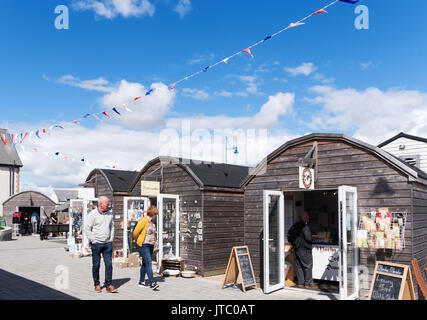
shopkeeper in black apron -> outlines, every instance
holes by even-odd
[[[318,289],[318,286],[314,284],[312,276],[313,263],[312,250],[312,245],[313,237],[310,228],[308,224],[309,220],[309,215],[305,210],[301,215],[301,221],[295,223],[290,229],[288,233],[288,239],[294,247],[296,267],[297,271],[297,280],[298,282],[297,287],[302,288],[314,289]]]

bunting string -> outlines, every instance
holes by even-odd
[[[258,41],[242,50],[238,51],[231,55],[203,68],[202,69],[174,82],[167,86],[167,90],[173,91],[177,85],[183,82],[195,77],[201,73],[205,73],[221,64],[228,64],[231,60],[237,56],[245,53],[254,58],[254,56],[252,52],[254,48],[290,29],[300,26],[305,25],[309,19],[316,15],[328,13],[327,9],[340,2],[355,4],[360,0],[335,0],[318,10],[295,22],[291,22],[290,24],[278,31]],[[122,112],[133,112],[133,110],[129,108],[129,104],[136,103],[141,103],[144,99],[142,98],[149,96],[155,91],[166,90],[163,88],[150,88],[145,94],[144,96],[139,96],[129,100],[121,106],[115,106],[110,110],[114,113],[110,116],[106,110],[96,113],[87,113],[81,118],[73,120],[71,123],[75,125],[80,125],[82,121],[92,117],[100,121],[104,121],[101,119],[112,119],[113,115],[118,117],[122,116]],[[52,126],[48,129],[36,130],[30,132],[26,132],[18,134],[8,134],[10,138],[11,143],[15,148],[16,142],[21,144],[27,139],[27,141],[33,139],[43,139],[41,134],[50,134],[55,129],[65,130],[63,126],[57,124]],[[6,145],[7,141],[6,137],[2,134],[1,139],[3,144]]]

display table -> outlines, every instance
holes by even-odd
[[[339,273],[339,246],[335,245],[317,244],[313,244],[312,254],[313,256],[313,279],[325,280],[334,281],[338,281]]]

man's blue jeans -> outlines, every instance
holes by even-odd
[[[151,284],[155,282],[153,274],[152,265],[152,258],[151,258],[153,253],[154,245],[147,244],[143,244],[141,248],[138,244],[137,247],[140,256],[142,259],[142,264],[140,270],[140,283],[144,283],[145,281],[145,275],[147,274],[149,280]]]
[[[100,285],[99,274],[101,255],[102,254],[104,260],[105,268],[105,286],[107,287],[112,284],[112,273],[113,269],[112,264],[112,242],[105,243],[96,243],[91,245],[93,266],[92,270],[94,283],[95,286]]]

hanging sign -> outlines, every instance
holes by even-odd
[[[141,195],[144,196],[156,196],[160,194],[160,182],[152,181],[141,181]]]
[[[370,291],[369,300],[415,300],[415,293],[411,273],[409,266],[380,261],[377,261]]]
[[[299,167],[299,188],[310,190],[314,190],[314,169],[303,167]]]

